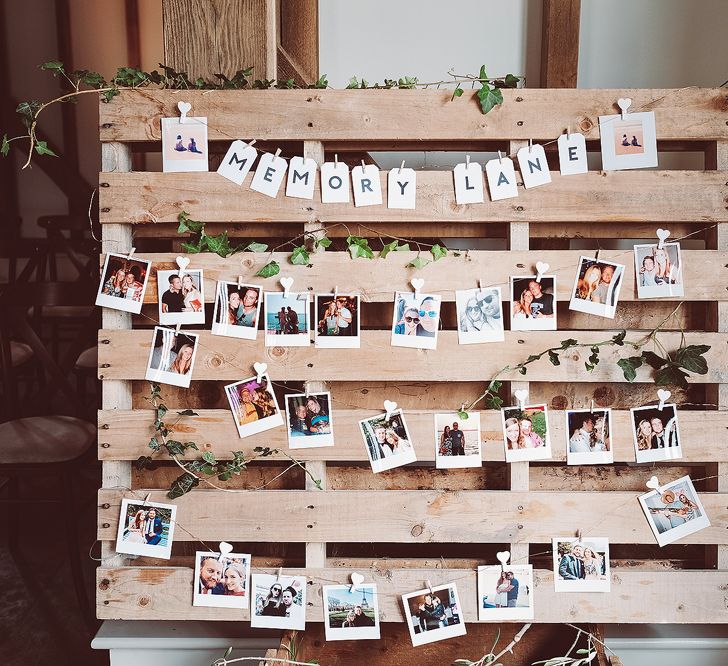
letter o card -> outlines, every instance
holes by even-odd
[[[352,171],[352,184],[354,192],[354,202],[357,207],[382,204],[382,194],[379,168],[376,165],[371,164],[367,165],[354,167]]]
[[[271,153],[265,153],[261,157],[251,183],[250,189],[261,193],[272,198],[276,197],[284,178],[287,166],[286,160]]]
[[[484,195],[482,169],[481,164],[474,162],[467,163],[458,163],[454,168],[455,199],[457,204],[484,203]]]
[[[415,209],[416,195],[416,173],[414,169],[408,168],[395,168],[390,171],[388,177],[388,208],[393,209]]]
[[[525,146],[517,152],[517,157],[525,188],[527,189],[550,183],[551,179],[549,168],[543,146],[535,144],[533,145]]]
[[[317,167],[316,163],[313,159],[300,157],[296,156],[291,159],[289,167],[286,191],[286,196],[296,198],[309,199],[313,199]]]
[[[485,168],[491,199],[493,201],[516,197],[518,196],[515,170],[513,161],[507,157],[491,160],[486,163]]]
[[[570,135],[562,134],[557,140],[560,165],[560,171],[561,175],[572,175],[588,172],[587,155],[585,139],[582,133],[568,134]]]
[[[349,178],[350,174],[348,165],[341,162],[325,162],[321,167],[321,191],[322,203],[348,203],[350,199],[350,183]]]
[[[231,144],[217,171],[218,174],[235,183],[240,186],[252,167],[257,157],[257,152],[255,148],[240,140],[235,140]]]

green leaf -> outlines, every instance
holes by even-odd
[[[44,70],[61,71],[64,69],[64,65],[62,61],[52,60],[54,61],[49,61],[40,65],[40,68]]]
[[[451,101],[453,101],[456,97],[458,98],[463,95],[463,90],[460,85],[459,82],[452,94]]]
[[[509,88],[517,88],[518,84],[521,78],[511,74],[507,74],[504,80],[504,87]]]
[[[560,359],[558,353],[554,352],[553,350],[549,350],[548,353],[549,360],[552,364],[552,365],[556,366],[560,365]]]
[[[653,369],[659,369],[667,363],[667,359],[663,358],[655,353],[650,351],[642,351],[642,359],[650,365]]]
[[[686,370],[693,373],[704,375],[708,373],[708,367],[706,359],[701,356],[711,348],[707,345],[690,345],[679,349],[676,356],[676,362]]]
[[[421,269],[431,261],[425,257],[417,256],[410,262],[405,266],[417,269],[417,270]]]
[[[359,83],[356,76],[352,76],[354,77],[351,77],[346,87],[346,89],[354,89],[359,87]]]
[[[2,145],[0,148],[0,154],[2,154],[2,156],[7,156],[9,152],[10,146],[10,142],[9,142],[7,134],[4,134],[2,140]]]
[[[576,650],[576,654],[581,654],[586,655],[591,654],[591,651],[588,649],[583,648]]]
[[[263,243],[251,242],[245,247],[244,251],[253,252],[264,252],[268,249],[268,245]]]
[[[200,221],[192,220],[187,212],[183,211],[178,214],[178,227],[177,232],[178,234],[190,232],[196,234],[202,234],[204,231],[205,223]]]
[[[202,455],[202,459],[207,463],[211,465],[213,465],[217,463],[214,453],[213,453],[209,451],[205,451]]]
[[[219,256],[223,258],[229,257],[232,253],[232,249],[229,242],[227,232],[223,232],[216,236],[205,236],[209,250],[215,253]]]
[[[561,349],[564,350],[574,346],[578,344],[578,340],[569,338],[571,339],[562,340],[561,343]]]
[[[398,241],[394,240],[383,247],[379,254],[379,258],[385,258],[391,252],[396,250],[398,245]]]
[[[180,416],[198,416],[198,413],[197,413],[191,409],[184,409],[186,410],[179,411],[176,413]]]
[[[268,278],[276,275],[280,272],[280,268],[279,264],[275,261],[270,261],[257,272],[255,275],[264,278]]]
[[[659,386],[670,386],[674,385],[683,388],[687,388],[688,384],[687,380],[688,374],[681,369],[676,363],[668,363],[666,366],[658,370],[655,375],[655,384]]]
[[[148,467],[148,466],[152,461],[151,457],[147,456],[140,456],[135,462],[135,468],[139,471],[141,471]]]
[[[613,344],[620,346],[623,346],[625,337],[626,337],[626,330],[623,330],[613,336],[611,340]]]
[[[484,81],[488,79],[488,78],[485,65],[481,65],[479,72],[478,78],[482,81]]]
[[[634,357],[624,358],[617,361],[617,365],[622,369],[625,379],[630,382],[634,381],[636,377],[636,370],[643,364],[642,357],[638,356]]]
[[[439,244],[434,244],[430,250],[433,256],[433,260],[436,261],[446,256],[447,254],[447,249]]]
[[[186,472],[181,475],[172,483],[167,495],[168,499],[175,499],[187,493],[199,484],[199,479],[187,472]]]
[[[47,155],[55,157],[59,157],[53,150],[49,148],[46,141],[36,140],[35,145],[35,151],[40,155]]]
[[[395,251],[410,251],[410,247],[409,243],[403,243],[405,244],[401,244],[396,247],[395,246]]]
[[[458,410],[457,413],[459,418],[463,420],[468,420],[469,416],[468,412],[463,410]]]
[[[181,242],[181,246],[187,253],[194,254],[202,252],[202,247],[200,243]]]
[[[489,112],[497,105],[503,104],[503,96],[500,89],[493,87],[486,83],[477,91],[477,96],[480,101],[481,109],[483,114],[487,114]]]
[[[116,88],[112,88],[107,90],[102,93],[102,100],[105,104],[111,102],[114,97],[120,94],[120,91]]]
[[[308,252],[304,246],[300,246],[294,248],[290,258],[291,263],[295,265],[308,265],[310,258]]]
[[[527,373],[527,367],[524,366],[524,367],[519,368],[519,373],[522,375],[526,375]]]
[[[161,447],[161,445],[157,439],[156,437],[152,437],[148,445],[151,450],[155,451],[159,451]]]
[[[324,236],[325,237],[317,238],[314,242],[315,247],[317,248],[321,247],[325,249],[331,246],[332,240]]]
[[[370,246],[367,239],[355,236],[348,236],[346,240],[348,249],[352,258],[363,257],[361,258],[374,259],[374,254]]]

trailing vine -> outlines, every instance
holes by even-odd
[[[45,140],[38,138],[38,120],[43,111],[58,103],[76,103],[81,95],[96,94],[105,103],[109,103],[123,91],[148,88],[180,90],[251,90],[280,89],[287,90],[299,88],[294,79],[252,79],[253,69],[249,67],[237,70],[232,77],[217,72],[212,80],[201,77],[193,79],[186,73],[160,63],[159,68],[148,72],[132,67],[120,67],[112,78],[108,80],[99,73],[86,69],[67,71],[62,61],[53,60],[40,65],[40,69],[50,72],[64,84],[64,94],[44,102],[34,100],[21,102],[16,108],[26,129],[26,134],[9,137],[7,133],[3,135],[0,147],[0,154],[7,157],[12,141],[28,140],[27,159],[22,168],[31,166],[34,154],[58,157]],[[463,95],[463,84],[479,85],[477,95],[482,113],[488,113],[496,106],[503,103],[502,88],[517,88],[522,78],[511,74],[502,77],[488,78],[485,66],[481,66],[478,76],[457,74],[452,71],[448,72],[450,78],[442,81],[422,83],[415,77],[406,76],[372,84],[363,79],[351,78],[346,89],[408,89],[438,87],[445,85],[455,85],[451,101]],[[322,75],[316,82],[302,87],[308,89],[325,89],[330,87],[326,75]]]
[[[177,412],[178,419],[173,424],[169,424],[164,420],[169,411],[163,402],[159,384],[152,383],[149,400],[154,408],[153,434],[148,445],[153,453],[165,452],[183,471],[172,483],[166,495],[171,499],[175,499],[185,494],[203,482],[216,487],[209,479],[214,478],[224,482],[246,470],[248,464],[254,460],[280,454],[291,460],[291,465],[283,472],[279,476],[296,467],[301,468],[309,477],[318,489],[322,489],[321,481],[313,476],[304,464],[294,458],[284,451],[267,447],[254,447],[255,456],[247,459],[243,451],[233,451],[231,461],[218,461],[211,451],[204,451],[199,459],[191,460],[184,460],[186,454],[191,450],[200,451],[194,441],[180,441],[169,437],[174,434],[174,426],[181,418],[199,416],[194,410],[188,409]],[[139,471],[150,466],[154,460],[151,455],[138,457],[136,467]]]

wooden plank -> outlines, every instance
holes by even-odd
[[[385,205],[358,208],[351,204],[320,204],[320,187],[318,182],[312,201],[287,197],[282,194],[274,199],[235,184],[213,172],[187,174],[181,173],[137,172],[129,174],[100,174],[100,223],[130,222],[135,224],[175,222],[179,213],[186,210],[192,218],[211,222],[231,222],[270,223],[281,222],[364,223],[376,221],[395,223],[433,221],[465,223],[484,222],[560,222],[577,219],[583,222],[688,222],[699,225],[728,220],[728,189],[724,173],[695,171],[592,172],[574,176],[564,176],[552,171],[552,184],[526,191],[521,185],[518,198],[480,204],[455,204],[451,171],[424,171],[418,174],[417,191],[417,208],[413,210],[389,209]],[[381,172],[383,200],[387,197],[387,172]]]
[[[482,114],[474,91],[465,91],[462,97],[451,102],[452,92],[443,90],[308,90],[184,91],[185,100],[191,103],[196,115],[209,117],[209,139],[228,141],[233,137],[264,140],[424,140],[465,140],[556,139],[567,126],[591,139],[599,139],[598,116],[619,113],[615,101],[621,97],[633,98],[632,111],[650,110],[655,112],[657,137],[662,140],[704,140],[725,138],[728,101],[724,88],[688,88],[679,89],[615,89],[549,90],[530,88],[503,91],[504,103],[487,115]],[[124,91],[110,103],[99,105],[100,141],[147,141],[160,139],[160,118],[178,114],[179,91],[145,89],[141,91]],[[190,31],[197,25],[186,15]]]
[[[577,85],[581,0],[544,0],[542,18],[541,81],[541,88],[576,88]]]
[[[213,335],[208,331],[200,331],[192,380],[238,380],[250,375],[254,361],[266,359],[270,375],[273,381],[350,380],[352,375],[352,360],[356,359],[357,381],[380,380],[382,367],[387,367],[388,381],[482,381],[483,377],[493,377],[506,366],[513,367],[532,354],[560,345],[561,340],[574,337],[586,344],[604,339],[609,334],[602,331],[546,331],[537,333],[505,331],[505,342],[491,345],[488,354],[474,354],[469,345],[458,345],[456,331],[441,331],[438,337],[438,349],[430,351],[392,347],[390,331],[362,331],[360,350],[335,349],[317,350],[304,347],[265,347],[261,334],[258,341],[242,343],[236,339]],[[151,340],[151,330],[120,331],[102,330],[99,334],[99,378],[136,380],[144,379]],[[625,382],[623,375],[615,361],[629,353],[623,348],[603,347],[601,354],[601,362],[592,373],[585,374],[583,363],[590,353],[588,347],[568,350],[559,366],[553,367],[546,358],[529,365],[528,376],[532,381]],[[705,355],[709,371],[704,375],[691,375],[690,381],[695,384],[725,382],[728,377],[728,333],[685,332],[685,344],[708,344],[711,348]],[[659,335],[660,343],[670,352],[681,346],[681,333],[665,332]],[[638,368],[636,382],[648,381],[652,376],[652,368]],[[503,380],[518,380],[523,376],[510,370],[500,375]],[[644,334],[628,330],[627,339],[639,340]]]
[[[173,430],[186,440],[195,441],[201,451],[212,451],[218,459],[230,459],[232,447],[252,455],[253,448],[262,445],[288,450],[286,428],[277,428],[243,439],[231,446],[231,440],[236,434],[233,418],[228,409],[195,409],[199,416],[180,418]],[[147,443],[152,434],[153,410],[123,410],[114,408],[98,412],[99,460],[132,460],[149,453]],[[686,443],[679,464],[707,461],[728,462],[728,437],[705,438],[704,432],[723,432],[728,426],[728,416],[719,412],[678,410],[681,440]],[[357,422],[372,415],[372,410],[339,409],[335,400],[335,447],[306,448],[294,451],[296,458],[303,461],[367,462],[368,458]],[[406,410],[406,421],[419,463],[434,463],[434,411]],[[483,462],[504,462],[500,411],[480,411]],[[612,441],[615,462],[635,462],[630,413],[625,410],[614,410],[612,414]],[[564,462],[567,436],[565,411],[550,410],[548,416],[554,461]],[[278,454],[269,459],[286,460],[285,456]],[[191,452],[191,457],[197,457],[200,452]]]
[[[278,39],[279,46],[284,50],[296,68],[304,84],[315,82],[319,76],[319,36],[318,13],[318,0],[280,0],[279,5],[280,25]],[[290,78],[282,75],[279,61],[279,78]]]
[[[272,534],[284,534],[288,542],[328,542],[455,543],[504,542],[517,543],[546,542],[569,526],[580,527],[587,536],[592,525],[598,526],[598,534],[608,534],[613,543],[654,543],[655,539],[642,512],[634,492],[556,492],[466,491],[451,493],[447,491],[351,491],[341,490],[316,492],[291,490],[252,491],[239,494],[195,489],[177,500],[177,522],[185,528],[174,535],[178,541],[218,539],[223,532],[228,540],[269,541]],[[681,539],[681,543],[727,544],[728,515],[727,494],[701,493],[701,499],[712,526]],[[102,489],[99,494],[99,520],[97,539],[107,541],[115,539],[123,491]],[[150,501],[165,501],[165,491],[151,491]],[[372,507],[376,507],[377,521],[371,521]]]
[[[645,623],[715,623],[716,619],[725,617],[724,596],[725,575],[716,571],[650,572],[613,569],[611,594],[555,593],[551,571],[537,570],[534,576],[535,622],[557,622],[570,623],[586,616],[593,622]],[[189,568],[155,567],[151,568],[104,568],[97,571],[98,611],[100,619],[171,620],[249,620],[249,610],[196,607],[191,606],[193,569]],[[405,622],[400,595],[421,588],[427,578],[435,586],[456,581],[465,622],[477,623],[477,601],[476,572],[471,570],[444,569],[376,569],[364,572],[367,579],[377,584],[381,622]],[[321,584],[349,584],[348,572],[330,568],[320,569],[285,570],[285,574],[306,576],[310,583],[307,589],[307,621],[321,622],[323,618]]]

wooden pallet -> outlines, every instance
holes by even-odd
[[[430,290],[442,295],[444,328],[436,352],[391,348],[389,330],[394,289],[408,289],[407,253],[382,260],[351,260],[343,249],[314,255],[311,266],[287,266],[285,254],[275,257],[300,288],[316,293],[354,291],[363,294],[361,350],[263,347],[263,341],[249,342],[202,334],[191,389],[162,388],[168,407],[193,407],[200,415],[185,422],[186,437],[220,458],[261,445],[287,448],[283,427],[239,442],[221,385],[250,375],[253,362],[266,360],[273,382],[319,390],[324,381],[334,400],[336,446],[295,452],[326,489],[318,491],[299,470],[256,492],[234,494],[200,488],[177,500],[177,529],[171,562],[113,555],[121,500],[130,490],[160,501],[179,469],[170,464],[134,473],[131,461],[147,453],[152,421],[144,375],[156,306],[156,272],[152,273],[141,317],[105,310],[99,338],[99,373],[103,381],[103,408],[99,414],[99,457],[103,462],[103,487],[99,494],[98,531],[105,559],[97,574],[97,615],[104,619],[242,619],[248,612],[192,606],[192,559],[198,537],[213,545],[224,539],[252,552],[254,568],[304,573],[309,580],[307,620],[322,622],[320,584],[346,580],[357,569],[379,585],[382,622],[403,622],[400,594],[456,579],[466,621],[477,622],[475,566],[495,562],[494,552],[507,545],[515,562],[535,564],[535,622],[726,622],[725,588],[728,565],[728,443],[725,437],[728,398],[728,97],[723,89],[657,90],[525,90],[505,91],[503,105],[484,117],[469,92],[451,103],[449,93],[433,91],[366,91],[126,92],[99,108],[103,161],[99,192],[104,251],[123,251],[132,245],[157,268],[171,268],[178,249],[175,220],[182,209],[209,224],[209,234],[227,228],[231,235],[288,240],[305,230],[327,228],[332,239],[351,232],[372,236],[371,229],[409,238],[480,237],[508,249],[471,251],[430,264],[421,272]],[[604,256],[628,266],[614,322],[565,310],[580,250],[569,248],[569,238],[586,238],[595,247],[612,239],[653,239],[657,226],[668,226],[676,237],[693,234],[683,248],[685,303],[660,339],[669,350],[679,346],[681,326],[689,343],[710,344],[708,374],[692,377],[688,391],[673,391],[679,404],[684,459],[654,465],[662,481],[686,474],[707,479],[697,484],[712,526],[659,550],[635,499],[653,468],[635,465],[628,408],[655,400],[649,369],[639,369],[636,384],[626,384],[609,348],[594,373],[584,372],[585,350],[571,350],[560,366],[536,362],[526,375],[505,375],[509,391],[528,386],[532,398],[549,403],[553,462],[504,464],[499,412],[482,412],[483,469],[434,470],[431,414],[452,410],[476,397],[497,371],[570,336],[583,341],[603,339],[607,330],[625,328],[632,339],[663,320],[676,303],[636,300],[631,250],[603,250]],[[177,100],[191,101],[194,114],[208,117],[211,147],[223,151],[230,137],[253,139],[322,161],[336,151],[342,160],[366,150],[516,150],[529,140],[549,141],[569,127],[584,132],[591,150],[598,150],[598,115],[615,112],[616,98],[632,96],[634,109],[655,111],[660,150],[700,152],[705,155],[705,170],[613,172],[554,178],[551,184],[502,202],[456,206],[450,172],[419,172],[416,211],[320,203],[318,190],[313,201],[260,195],[214,174],[130,173],[132,152],[159,152],[159,117],[175,115]],[[536,259],[547,261],[558,278],[559,332],[507,332],[504,343],[459,347],[455,330],[454,291],[482,283],[506,286],[510,275],[532,274]],[[555,594],[548,555],[551,537],[575,532],[609,537],[612,544],[611,594]],[[356,422],[380,409],[386,397],[404,407],[419,463],[373,476]],[[613,407],[614,466],[567,468],[563,409],[588,406],[592,399],[598,407]],[[207,254],[193,256],[191,266],[205,269],[206,299],[212,302],[216,280],[243,277],[277,291],[277,283],[252,277],[269,257],[245,253],[226,259]],[[256,487],[284,469],[280,454],[223,485],[240,489]]]

